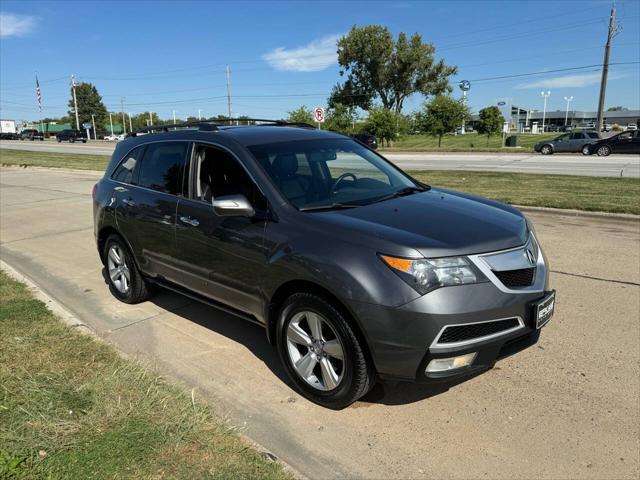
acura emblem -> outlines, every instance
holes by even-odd
[[[524,253],[528,261],[531,265],[534,265],[536,261],[536,260],[532,251],[530,250],[532,249],[527,248]]]

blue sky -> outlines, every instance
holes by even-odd
[[[542,109],[541,90],[551,90],[547,110],[565,109],[564,96],[574,96],[571,109],[594,110],[597,104],[600,73],[599,67],[506,79],[484,80],[488,78],[601,64],[610,7],[610,1],[377,1],[363,2],[230,1],[102,2],[78,1],[1,1],[0,10],[0,117],[19,120],[39,118],[34,92],[36,71],[40,79],[44,107],[42,116],[58,116],[66,113],[69,94],[69,74],[96,85],[110,111],[120,111],[121,96],[127,112],[136,113],[151,110],[168,119],[176,109],[178,119],[197,114],[199,108],[207,116],[226,113],[225,64],[231,67],[233,114],[277,119],[303,103],[310,107],[324,104],[332,86],[339,80],[335,54],[335,39],[355,25],[379,24],[387,26],[393,34],[418,32],[436,47],[436,57],[459,67],[459,73],[451,80],[454,86],[461,79],[471,80],[470,103],[473,111],[507,97],[515,104],[534,109]],[[624,29],[613,41],[611,63],[640,62],[640,1],[618,0],[618,18]],[[606,106],[621,105],[634,109],[640,108],[640,64],[611,66]],[[405,107],[405,113],[419,108],[424,99],[414,95]]]

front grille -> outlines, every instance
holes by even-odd
[[[497,278],[507,287],[525,287],[530,286],[533,282],[535,275],[536,268],[530,268],[502,271],[493,271]]]
[[[437,344],[444,344],[453,343],[470,340],[498,333],[517,327],[520,323],[517,318],[511,318],[507,319],[499,320],[489,322],[451,326],[446,327],[438,340]]]

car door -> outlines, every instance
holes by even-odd
[[[194,148],[194,156],[192,161],[191,190],[189,198],[181,198],[178,204],[176,228],[177,260],[181,276],[180,283],[195,292],[249,314],[262,315],[262,305],[260,281],[265,272],[267,258],[263,238],[268,219],[266,199],[247,171],[236,157],[222,148],[200,145]],[[220,216],[215,213],[211,203],[213,198],[240,193],[250,201],[256,213],[253,217],[236,217]]]
[[[619,134],[611,144],[611,149],[613,153],[632,153],[634,149],[634,144],[633,140],[636,132],[630,131]]]
[[[579,152],[587,141],[587,135],[583,132],[572,132],[567,143],[567,147],[566,152]]]
[[[136,148],[122,159],[121,167],[134,167],[129,182],[123,182],[115,188],[116,220],[118,229],[128,242],[141,270],[148,275],[161,277],[172,281],[176,280],[175,255],[175,227],[177,203],[184,187],[187,155],[191,147],[190,142],[155,142]],[[120,177],[119,168],[114,172],[113,179],[117,181]]]
[[[554,151],[559,153],[571,151],[570,138],[572,134],[565,134],[555,139],[554,144]]]

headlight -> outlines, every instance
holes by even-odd
[[[489,280],[465,257],[450,257],[431,259],[408,259],[380,255],[384,262],[406,282],[418,292],[424,294],[441,287],[485,282]]]

